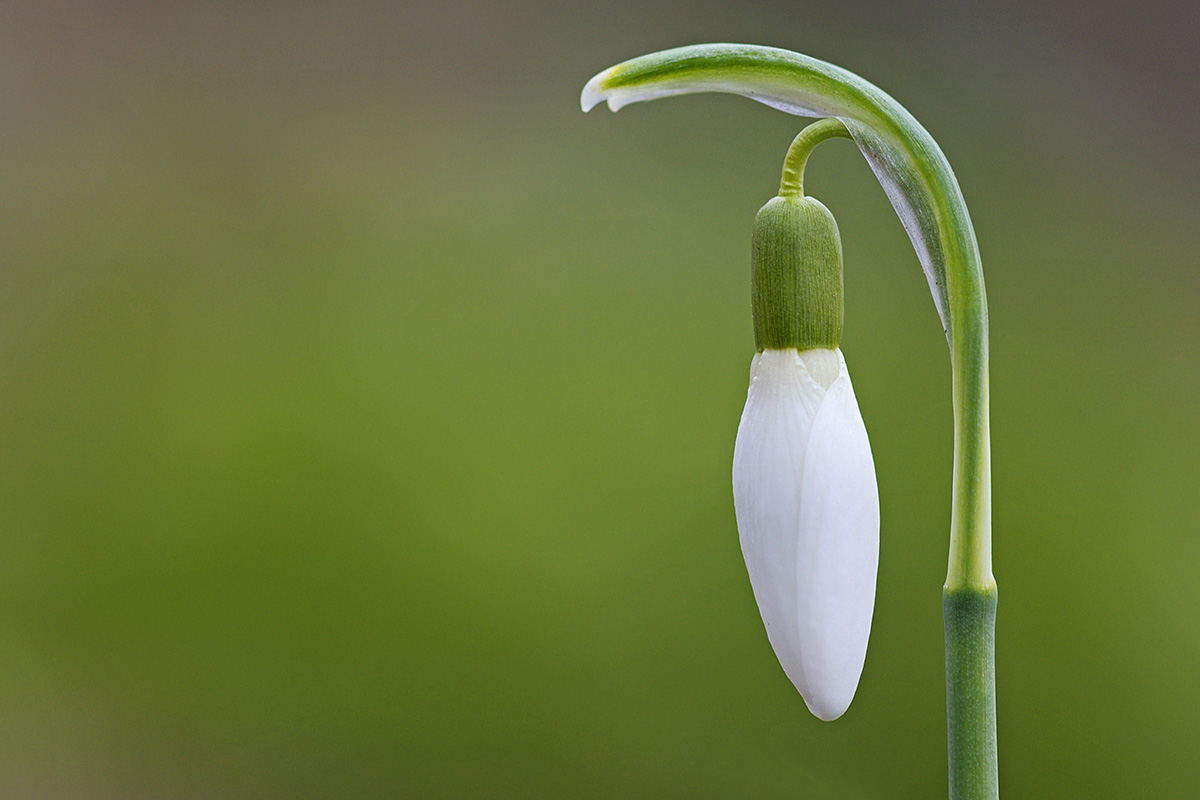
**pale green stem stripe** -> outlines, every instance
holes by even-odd
[[[873,169],[908,232],[924,270],[950,346],[953,378],[954,442],[953,490],[948,571],[944,589],[947,658],[950,800],[994,800],[997,796],[993,639],[995,604],[990,541],[990,466],[988,406],[988,321],[982,269],[973,227],[954,173],[936,142],[905,108],[876,86],[840,67],[787,50],[749,45],[713,44],[672,49],[627,61],[598,74],[587,85],[580,100],[585,110],[606,99],[614,111],[629,103],[673,95],[710,91],[740,94],[796,115],[837,118],[845,125]]]

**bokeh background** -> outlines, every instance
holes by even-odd
[[[797,49],[857,71],[905,103],[942,144],[958,174],[980,235],[991,305],[1001,787],[1013,798],[1200,797],[1200,418],[1200,225],[1200,16],[1194,3],[711,2],[567,4],[545,1],[145,3],[0,2],[0,796],[7,798],[927,798],[945,793],[941,594],[949,516],[951,435],[947,349],[917,261],[882,192],[850,143],[825,144],[811,163],[806,187],[838,216],[847,263],[846,351],[878,464],[884,540],[873,639],[855,705],[834,725],[812,719],[771,655],[739,556],[730,491],[730,459],[753,347],[747,282],[751,217],[775,191],[783,152],[802,121],[737,97],[699,96],[582,115],[577,92],[595,71],[640,53],[700,41],[748,41]]]

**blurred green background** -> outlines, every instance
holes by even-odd
[[[1195,4],[768,3],[349,2],[337,3],[0,3],[0,796],[7,798],[926,798],[946,791],[941,595],[948,533],[951,441],[948,352],[923,278],[903,230],[858,152],[845,141],[820,148],[805,184],[839,219],[847,264],[846,352],[877,459],[883,522],[878,602],[868,662],[854,706],[834,725],[815,721],[778,666],[762,631],[737,545],[729,463],[753,348],[748,301],[749,222],[775,190],[785,146],[804,122],[740,98],[704,95],[581,115],[577,92],[602,67],[644,52],[699,41],[746,41],[787,47],[838,63],[881,85],[923,120],[954,164],[977,227],[990,292],[1001,785],[1010,798],[1200,797],[1199,370],[1200,58]]]

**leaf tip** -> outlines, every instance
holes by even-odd
[[[587,112],[601,102],[610,98],[605,86],[606,82],[612,71],[611,67],[599,73],[589,80],[583,88],[580,99],[582,111]]]

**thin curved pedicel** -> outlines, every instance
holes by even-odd
[[[705,44],[667,50],[626,61],[595,75],[584,88],[580,102],[585,111],[606,100],[613,111],[632,103],[680,94],[715,92],[739,94],[798,116],[835,117],[846,126],[879,180],[908,233],[923,268],[950,346],[954,376],[955,446],[955,484],[947,590],[966,585],[994,586],[991,570],[986,297],[978,248],[966,206],[950,165],[934,140],[907,110],[879,88],[855,74],[826,62],[782,49],[740,44]]]

